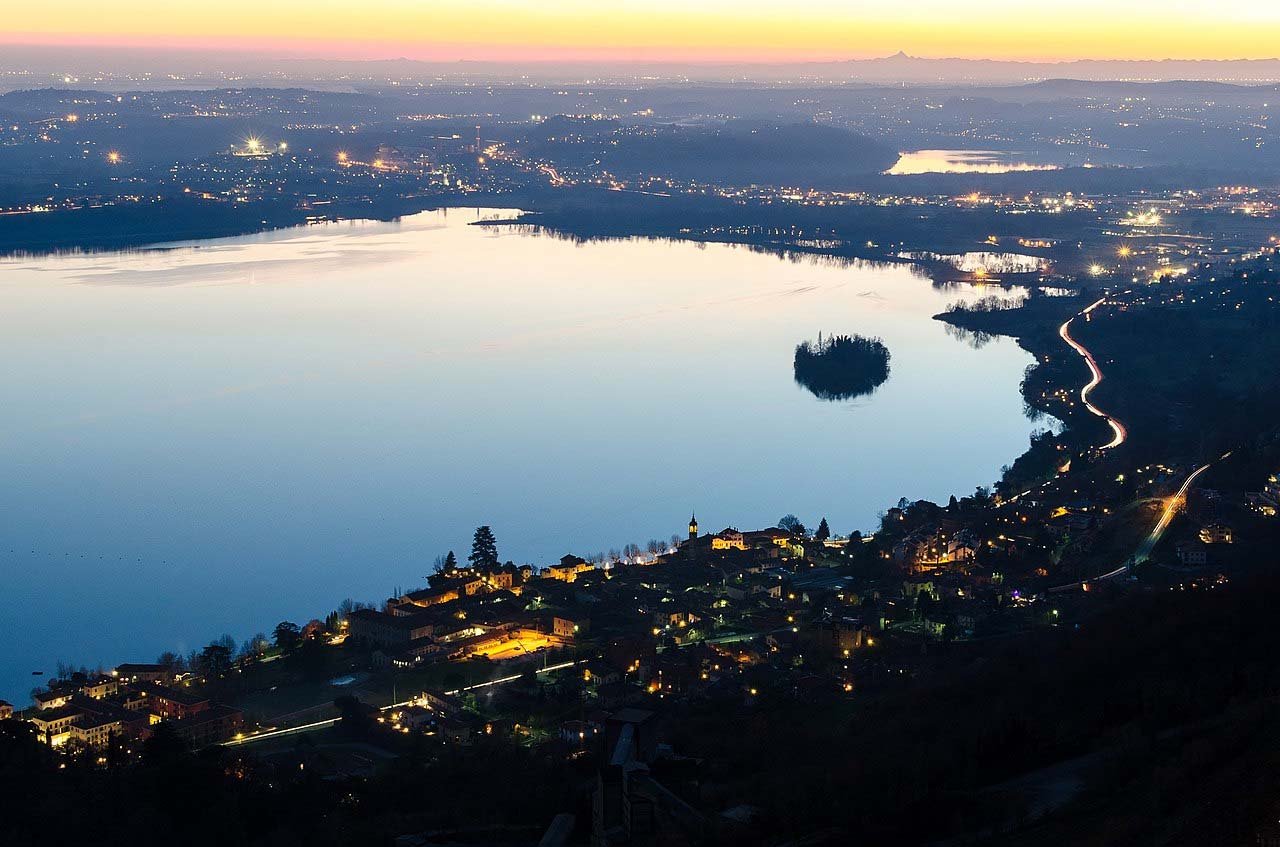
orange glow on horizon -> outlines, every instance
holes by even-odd
[[[152,0],[118,0],[108,5],[92,0],[62,0],[57,16],[33,3],[8,11],[0,42],[189,49],[224,49],[356,59],[402,57],[427,60],[815,61],[882,56],[902,50],[917,56],[1041,60],[1084,58],[1271,58],[1280,53],[1280,11],[1262,7],[1202,9],[1152,0],[1137,0],[1120,7],[1097,0],[1048,0],[1034,5],[1006,0],[977,0],[963,6],[942,0],[915,0],[908,8],[882,0],[865,0],[855,5],[831,0],[800,0],[785,9],[755,0],[705,0],[697,4],[632,0],[603,4],[574,0],[545,0],[539,3],[510,0],[430,0],[373,0],[355,7],[332,0],[223,0],[160,4]]]

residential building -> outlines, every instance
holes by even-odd
[[[112,671],[113,676],[124,683],[154,682],[165,684],[171,683],[173,679],[173,671],[167,666],[159,664],[126,663],[118,666]]]
[[[545,569],[545,575],[552,579],[571,583],[575,581],[579,574],[594,569],[594,565],[579,557],[572,555],[566,555],[561,558],[560,562]]]
[[[586,634],[589,629],[590,621],[586,618],[574,618],[553,616],[553,634],[558,637],[565,638],[574,638]]]

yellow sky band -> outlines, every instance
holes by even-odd
[[[1084,58],[1269,58],[1280,54],[1280,20],[1269,14],[1251,22],[1170,8],[1160,15],[1141,3],[1105,16],[1081,4],[1079,13],[1064,15],[1060,8],[1037,12],[1031,3],[1015,15],[997,0],[958,5],[929,3],[928,15],[894,16],[880,5],[866,13],[850,13],[846,7],[815,1],[812,14],[803,14],[804,1],[784,13],[748,4],[735,11],[721,4],[682,9],[666,3],[543,3],[368,0],[361,2],[228,0],[157,4],[140,0],[116,0],[110,3],[60,0],[55,14],[44,4],[24,4],[7,12],[2,25],[5,40],[128,42],[169,37],[205,43],[248,44],[280,49],[343,51],[353,56],[406,55],[430,59],[433,53],[500,59],[512,52],[524,58],[572,53],[614,55],[620,50],[687,58],[835,58],[880,55],[902,49],[915,55],[1039,59]]]

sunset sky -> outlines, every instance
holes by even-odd
[[[1131,0],[1122,4],[1105,0],[794,0],[785,3],[756,0],[314,0],[59,0],[51,3],[11,3],[0,22],[0,40],[7,43],[201,47],[312,54],[340,58],[390,58],[504,60],[581,59],[778,61],[841,59],[885,55],[901,50],[919,56],[1036,59],[1107,58],[1269,58],[1280,54],[1280,3],[1263,0]]]

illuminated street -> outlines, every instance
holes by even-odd
[[[1069,331],[1071,323],[1078,317],[1087,316],[1095,309],[1107,300],[1105,295],[1084,309],[1079,314],[1063,323],[1059,329],[1059,336],[1084,359],[1090,370],[1091,378],[1080,390],[1081,401],[1091,413],[1105,420],[1111,428],[1113,435],[1111,440],[1098,449],[1103,450],[1110,450],[1123,444],[1127,437],[1127,431],[1121,423],[1091,403],[1088,396],[1103,379],[1103,374],[1092,353],[1072,338]]]

